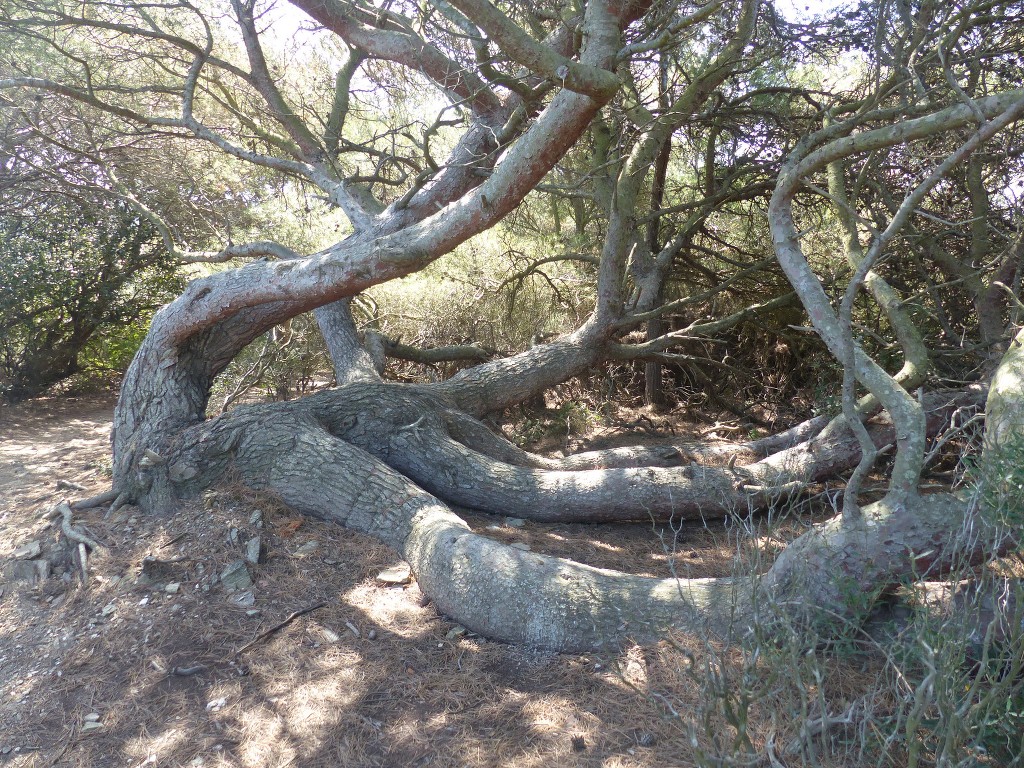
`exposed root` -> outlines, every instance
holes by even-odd
[[[67,539],[79,545],[83,545],[92,550],[98,550],[102,548],[97,542],[75,528],[72,523],[73,513],[72,507],[65,500],[58,505],[56,509],[62,516],[61,530]]]
[[[104,519],[109,519],[118,509],[132,502],[132,495],[126,491],[118,494],[114,499],[104,516]]]
[[[111,503],[120,495],[116,489],[112,489],[97,495],[73,502],[70,505],[73,510],[81,510],[104,506]]]
[[[855,618],[866,613],[876,596],[886,589],[908,581],[935,579],[964,566],[978,566],[1016,544],[1013,532],[989,521],[977,504],[948,492],[898,500],[887,497],[862,509],[862,518],[851,521],[838,516],[816,526],[786,548],[763,579],[766,593],[792,613],[808,619],[826,613]]]
[[[298,510],[373,536],[394,549],[410,564],[420,586],[440,610],[471,631],[495,639],[561,651],[615,647],[629,640],[651,641],[671,627],[727,632],[734,617],[747,613],[736,605],[744,599],[730,579],[655,579],[590,567],[567,560],[519,550],[475,533],[441,501],[361,449],[328,434],[304,409],[275,410],[256,407],[237,410],[227,417],[201,425],[186,443],[196,449],[168,463],[206,468],[228,467],[229,463],[210,451],[216,445],[235,444],[229,467],[251,486],[270,490]],[[205,474],[197,488],[210,486],[217,479]]]
[[[470,630],[495,639],[558,650],[580,650],[650,640],[672,627],[730,635],[736,621],[745,631],[754,619],[752,585],[724,579],[653,579],[588,567],[570,561],[519,550],[476,534],[446,506],[447,502],[522,518],[585,521],[722,515],[764,508],[801,489],[805,483],[857,460],[860,451],[852,437],[835,431],[748,465],[622,468],[570,471],[524,466],[528,454],[509,449],[498,437],[482,439],[483,452],[465,445],[484,434],[467,419],[450,419],[451,410],[430,394],[380,384],[352,385],[290,403],[243,407],[185,430],[165,454],[168,461],[147,467],[150,507],[197,494],[231,474],[250,486],[270,490],[299,511],[369,534],[400,553],[409,563],[422,588],[439,609]],[[844,606],[844,572],[856,573],[854,588],[868,596],[924,565],[924,541],[909,553],[903,545],[879,554],[871,530],[854,543],[851,532],[826,525],[785,552],[765,578],[766,596],[776,598],[757,610],[771,613],[773,604],[817,603],[831,611]],[[882,444],[891,441],[891,426],[876,425],[874,437]],[[915,529],[922,537],[942,529],[931,522]],[[888,529],[884,523],[878,529],[901,535],[905,528]]]
[[[86,543],[79,543],[77,547],[78,557],[81,570],[82,585],[84,587],[88,585],[88,555]]]

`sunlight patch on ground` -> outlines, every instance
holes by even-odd
[[[165,764],[165,757],[174,754],[189,737],[189,729],[186,722],[180,725],[170,725],[164,731],[151,734],[147,733],[127,741],[124,751],[134,759],[132,765],[141,766],[155,766]]]
[[[354,665],[358,654],[347,654],[349,664],[324,665],[323,676],[304,684],[295,687],[287,707],[286,722],[292,732],[303,731],[310,740],[316,740],[315,732],[322,726],[333,724],[338,709],[353,702],[362,692],[362,687],[356,684],[356,680],[359,676]]]
[[[388,627],[389,631],[403,638],[412,639],[422,634],[424,619],[434,612],[418,604],[423,595],[415,584],[404,587],[393,587],[385,588],[371,582],[365,582],[358,585],[343,595],[342,601],[362,612],[371,623]]]
[[[243,765],[257,767],[286,764],[296,761],[299,757],[299,753],[289,735],[284,716],[268,706],[249,708],[242,717],[242,740],[236,752]]]

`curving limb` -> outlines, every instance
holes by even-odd
[[[672,627],[728,633],[740,594],[729,579],[655,579],[585,566],[564,559],[517,550],[472,532],[445,504],[367,452],[329,434],[312,410],[298,402],[292,407],[248,405],[189,431],[186,449],[167,464],[180,489],[207,487],[229,469],[250,486],[272,491],[297,510],[369,535],[396,550],[411,566],[424,593],[430,596],[438,609],[472,631],[496,639],[554,650],[575,651],[617,647],[629,640],[650,641]]]

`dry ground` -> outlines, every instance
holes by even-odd
[[[62,498],[80,498],[105,490],[109,481],[108,435],[113,399],[106,397],[44,400],[0,410],[0,649],[0,766],[599,766],[611,768],[696,765],[693,745],[731,744],[737,737],[705,697],[710,685],[730,696],[728,678],[757,668],[694,638],[679,638],[656,647],[582,656],[554,655],[493,643],[469,635],[433,609],[413,582],[392,587],[376,579],[383,569],[400,564],[395,554],[363,536],[295,515],[271,499],[236,490],[213,492],[169,518],[145,517],[129,506],[107,520],[99,508],[76,513],[75,523],[104,546],[90,558],[87,586],[51,512]],[[502,539],[602,566],[661,576],[669,574],[670,553],[680,576],[728,574],[734,551],[725,528],[668,530],[653,526],[507,525],[504,520],[475,516],[469,521]],[[758,710],[753,701],[748,736],[759,751],[770,730],[793,728],[780,713],[778,692]],[[229,590],[218,576],[242,558],[256,536],[263,551],[259,564],[246,565],[253,586]],[[857,687],[846,673],[835,686],[835,707],[843,707]],[[42,546],[35,560],[15,559],[15,551],[34,540]],[[32,583],[24,573],[34,563],[48,563],[49,577]],[[266,634],[295,612],[316,606],[276,631]]]

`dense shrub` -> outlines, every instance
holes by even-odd
[[[155,309],[183,288],[183,278],[152,227],[129,208],[118,204],[80,206],[65,203],[48,207],[42,212],[11,211],[0,216],[0,397],[13,401],[38,394],[56,383],[82,371],[124,370],[142,337],[144,326]]]

